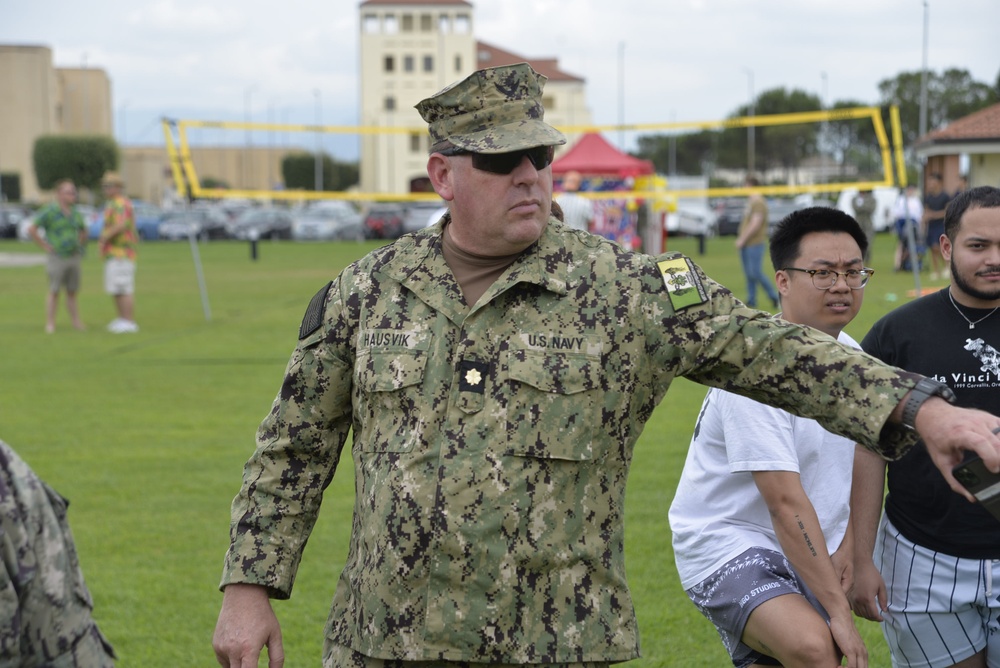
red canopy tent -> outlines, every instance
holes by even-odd
[[[587,133],[567,152],[552,163],[552,171],[554,175],[562,175],[571,171],[576,171],[585,176],[598,176],[623,178],[654,174],[655,170],[653,163],[633,157],[618,150],[609,143],[598,133]]]

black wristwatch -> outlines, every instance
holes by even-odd
[[[904,406],[901,422],[903,426],[911,430],[915,430],[915,419],[919,409],[927,399],[937,396],[953,404],[956,402],[956,397],[952,389],[942,382],[925,377],[911,390]]]

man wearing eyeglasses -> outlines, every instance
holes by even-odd
[[[451,210],[437,225],[403,237],[354,263],[318,292],[307,308],[281,390],[264,420],[232,510],[231,540],[223,575],[224,600],[212,644],[222,666],[252,666],[266,645],[272,668],[283,665],[282,632],[267,597],[289,597],[299,559],[351,430],[356,492],[351,543],[326,626],[323,666],[514,664],[601,666],[638,657],[638,632],[624,570],[624,503],[627,472],[642,427],[676,376],[733,389],[811,417],[893,457],[917,438],[899,426],[899,403],[920,380],[845,349],[831,339],[746,307],[679,253],[650,258],[566,225],[551,215],[553,150],[565,138],[543,121],[542,78],[525,63],[479,71],[416,105],[430,130],[429,178]],[[922,434],[947,470],[963,448],[975,447],[1000,469],[1000,439],[990,434],[991,416],[963,413],[934,397],[916,413]],[[964,417],[974,426],[959,440],[947,428]]]
[[[715,625],[734,665],[839,666],[845,654],[851,666],[866,666],[867,651],[853,623],[852,612],[845,593],[852,556],[848,528],[854,442],[824,429],[818,422],[715,387],[704,398],[677,491],[669,512],[675,559],[682,585],[698,609]],[[770,253],[785,320],[814,328],[856,349],[859,345],[843,331],[859,311],[872,270],[862,266],[869,242],[861,226],[848,214],[825,206],[795,211],[778,224],[770,239]]]

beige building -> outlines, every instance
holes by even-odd
[[[557,127],[590,125],[591,117],[585,103],[585,80],[561,70],[556,59],[530,59],[475,39],[473,5],[465,0],[366,0],[360,4],[360,187],[360,192],[396,195],[431,190],[426,174],[428,139],[426,127],[413,105],[479,68],[527,62],[548,78],[544,93],[546,120]],[[105,71],[98,68],[54,68],[50,47],[0,45],[0,172],[20,174],[23,201],[33,202],[49,199],[38,189],[32,164],[34,139],[45,134],[113,134],[111,83]],[[280,164],[283,155],[300,149],[274,146],[272,141],[250,145],[242,146],[190,146],[190,155],[200,180],[211,177],[236,188],[264,191],[281,186]],[[157,203],[167,203],[176,198],[167,152],[163,146],[122,146],[120,168],[129,195]],[[567,133],[569,146],[579,135]]]
[[[590,124],[591,118],[584,99],[585,85],[583,79],[561,71],[556,60],[526,58],[475,40],[473,6],[465,0],[366,0],[360,4],[360,124],[365,128],[361,142],[360,191],[397,194],[430,190],[426,172],[428,137],[426,125],[413,107],[421,100],[478,69],[527,61],[539,72],[549,78],[545,88],[546,121],[557,126]]]
[[[43,46],[19,45],[0,45],[0,172],[19,174],[23,201],[38,201],[44,198],[35,179],[32,157],[34,142],[40,136],[52,134],[112,134],[111,95],[110,81],[105,70],[97,68],[54,68],[51,48]]]
[[[206,180],[221,181],[229,187],[257,191],[266,191],[282,187],[281,162],[284,157],[303,150],[294,147],[253,145],[249,147],[191,145],[189,151],[192,165],[201,184],[205,186]],[[163,146],[150,145],[122,147],[121,172],[125,181],[127,194],[159,205],[170,206],[180,202],[183,194],[178,195],[166,151]]]

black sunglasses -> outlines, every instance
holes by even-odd
[[[533,148],[510,152],[495,154],[478,153],[455,147],[439,151],[442,155],[449,156],[468,155],[472,157],[473,167],[479,170],[497,174],[505,175],[509,174],[520,165],[524,157],[527,157],[536,170],[543,170],[553,162],[555,147],[551,146],[540,146]]]

